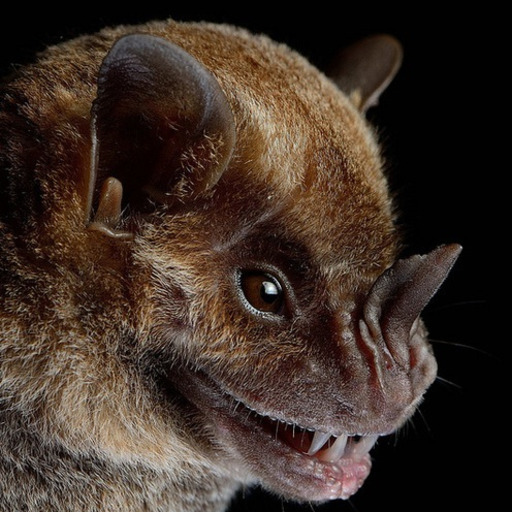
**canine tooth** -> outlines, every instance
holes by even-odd
[[[330,462],[334,462],[339,460],[344,454],[348,438],[347,434],[343,434],[338,436],[335,442],[326,450],[321,454],[321,459]]]
[[[311,445],[307,453],[309,455],[313,455],[318,452],[331,436],[330,434],[321,432],[317,430],[315,431]]]
[[[359,442],[355,443],[352,448],[352,454],[358,456],[363,456],[367,454],[372,448],[375,444],[379,436],[377,435],[368,435],[366,436],[362,436]]]

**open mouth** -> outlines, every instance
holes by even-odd
[[[292,492],[301,499],[322,501],[328,499],[347,499],[359,489],[370,472],[371,462],[369,455],[379,436],[375,434],[369,435],[351,435],[345,434],[335,435],[331,433],[300,426],[294,423],[262,415],[238,401],[234,411],[240,425],[232,425],[235,429],[252,424],[252,443],[272,452],[275,458],[280,457],[289,462],[285,468],[283,464],[276,464],[284,472],[280,475],[273,475],[284,479],[297,482]]]
[[[185,395],[214,422],[217,432],[217,440],[224,446],[268,489],[278,492],[286,497],[302,501],[323,501],[340,498],[347,499],[359,489],[370,472],[371,464],[369,453],[378,438],[378,434],[334,434],[294,423],[285,419],[265,415],[223,390],[201,371],[189,375],[193,380],[194,384],[183,389]]]
[[[361,458],[368,454],[379,436],[375,435],[350,435],[346,434],[336,435],[309,428],[305,428],[293,423],[262,415],[238,401],[249,418],[253,414],[256,420],[268,432],[274,435],[275,440],[286,444],[302,454],[314,457],[321,461],[334,463],[345,457]]]

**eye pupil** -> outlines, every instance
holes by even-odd
[[[240,282],[240,287],[246,304],[248,304],[253,312],[265,313],[282,314],[285,302],[283,289],[278,279],[271,275],[266,273],[255,271],[247,271],[241,273]]]

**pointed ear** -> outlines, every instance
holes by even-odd
[[[358,41],[340,52],[336,57],[327,73],[330,78],[338,85],[340,89],[348,95],[361,112],[365,112],[369,108],[377,104],[379,97],[395,76],[401,64],[403,54],[401,45],[396,39],[388,35],[375,35]]]
[[[121,193],[123,206],[129,205],[131,209],[142,208],[147,200],[169,204],[193,200],[210,189],[216,184],[230,160],[235,141],[235,123],[229,104],[218,82],[208,70],[186,51],[163,39],[149,35],[135,34],[119,39],[106,56],[99,71],[97,96],[92,111],[93,154],[89,182],[87,205],[89,220],[92,207],[96,205],[97,213],[92,221],[96,228],[103,222],[110,232],[121,211]],[[116,178],[101,188],[99,200],[93,205],[93,195],[108,177]]]

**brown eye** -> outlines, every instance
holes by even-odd
[[[268,274],[260,272],[243,272],[240,279],[240,283],[243,294],[250,306],[258,312],[276,314],[282,314],[284,307],[284,293],[280,282],[274,277]]]

